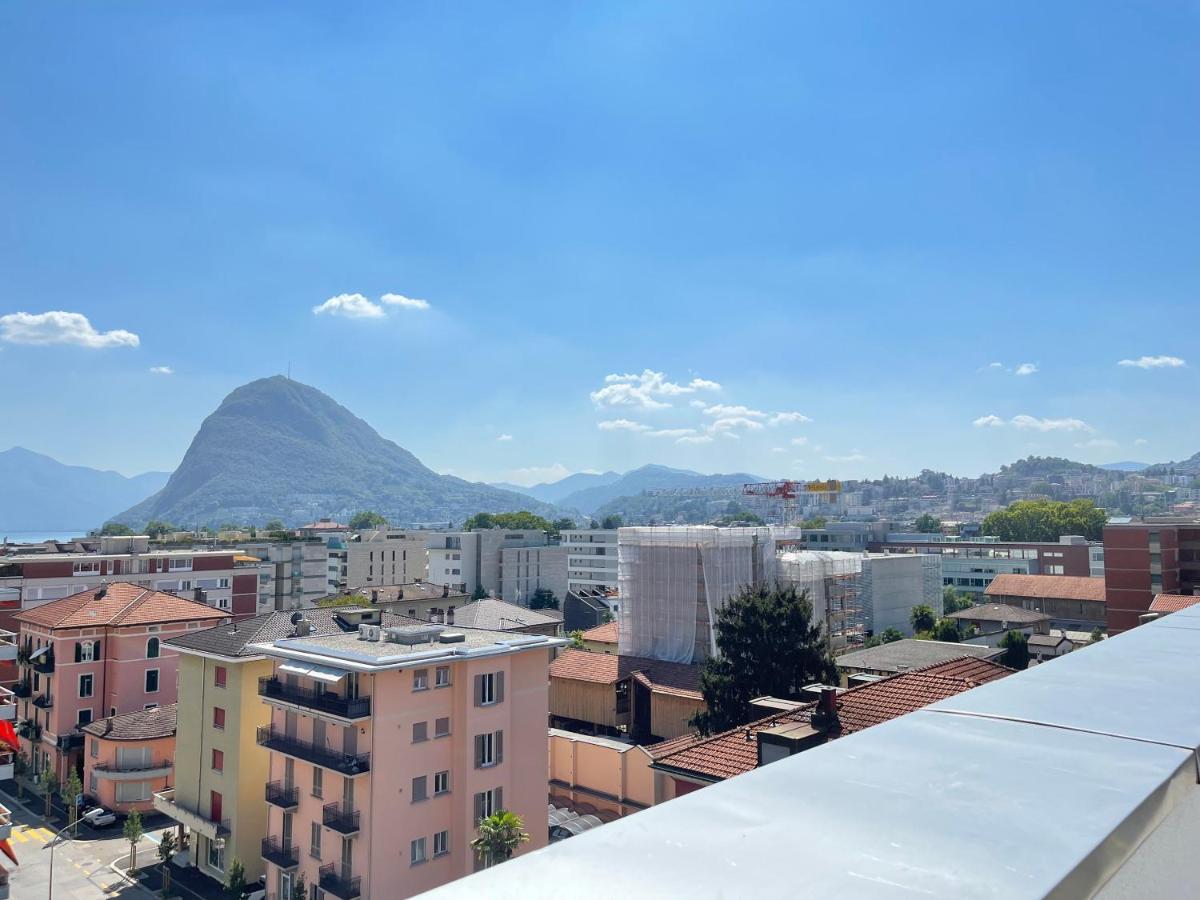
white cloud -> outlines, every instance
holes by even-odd
[[[621,430],[639,432],[649,430],[649,426],[626,419],[621,418],[612,420],[605,420],[598,423],[597,426],[600,430],[611,431]]]
[[[793,437],[790,442],[793,445],[798,446],[802,446],[808,444],[808,437]]]
[[[713,433],[730,432],[736,429],[741,428],[748,430],[760,430],[764,427],[762,423],[754,419],[743,416],[731,416],[717,419],[708,426],[708,430]]]
[[[1014,373],[1018,376],[1024,376],[1031,375],[1039,371],[1039,367],[1034,363],[1030,363],[1026,362],[1017,366]]]
[[[696,445],[705,444],[713,443],[713,437],[706,435],[694,435],[681,437],[676,440],[676,444],[692,444]]]
[[[84,314],[62,311],[50,311],[37,314],[18,312],[0,316],[0,340],[10,343],[36,345],[68,344],[94,349],[100,349],[123,346],[138,347],[141,339],[135,334],[125,330],[97,331]]]
[[[598,406],[633,406],[645,409],[658,409],[670,407],[671,403],[658,399],[703,391],[720,391],[720,385],[713,381],[695,378],[685,385],[668,381],[663,373],[646,369],[640,374],[610,374],[605,377],[605,387],[591,393],[591,400]]]
[[[992,362],[988,364],[988,368],[993,369],[1003,369],[1003,364],[999,362]]]
[[[696,399],[689,402],[689,405],[694,408],[703,409],[708,405],[705,401]]]
[[[1144,438],[1138,438],[1133,441],[1135,446],[1145,446],[1150,442]]]
[[[975,419],[972,424],[976,427],[999,427],[1010,426],[1020,430],[1034,430],[1043,432],[1060,431],[1082,431],[1089,432],[1094,430],[1089,424],[1077,418],[1062,418],[1058,419],[1042,418],[1021,414],[1013,417],[1007,421],[995,415],[988,415]]]
[[[783,453],[787,452],[786,448],[782,447],[773,447],[770,452],[775,453]]]
[[[767,414],[761,411],[756,410],[740,405],[733,405],[715,404],[704,408],[704,414],[709,416],[720,417],[742,417],[765,418]]]
[[[646,432],[647,436],[652,437],[658,437],[677,438],[693,434],[695,434],[695,429],[691,428],[674,428],[672,429],[661,429]]]
[[[381,318],[385,315],[382,307],[360,294],[340,294],[328,299],[323,303],[313,307],[312,311],[316,315],[326,314],[358,319],[375,318]]]
[[[783,424],[801,424],[811,422],[810,418],[798,412],[779,412],[772,415],[768,422],[772,426],[777,426]]]
[[[1083,442],[1079,442],[1074,445],[1076,448],[1087,449],[1095,448],[1096,449],[1109,449],[1118,447],[1118,441],[1109,438],[1094,438]]]
[[[169,366],[154,366],[149,368],[150,374],[166,376],[174,374],[173,369]]]
[[[853,450],[850,454],[844,455],[828,455],[823,458],[827,461],[834,462],[857,462],[866,460],[866,456],[858,450]]]
[[[391,293],[385,293],[380,298],[381,302],[386,305],[395,306],[408,309],[421,310],[428,310],[430,307],[430,303],[424,299],[410,298],[399,294]]]
[[[1166,368],[1174,368],[1183,367],[1187,364],[1184,359],[1172,356],[1161,355],[1157,356],[1143,356],[1136,359],[1123,359],[1118,362],[1119,367],[1135,367],[1143,369]]]
[[[513,440],[513,436],[511,434],[503,433],[498,435],[496,439],[499,442],[510,442]]]

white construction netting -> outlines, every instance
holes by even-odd
[[[857,581],[863,570],[863,558],[861,554],[848,552],[800,550],[779,553],[777,560],[779,582],[794,585],[798,590],[807,591],[816,618],[825,623],[830,632],[839,632],[844,629],[846,622],[834,620],[854,613],[850,606],[857,597]]]

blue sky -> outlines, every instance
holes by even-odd
[[[17,443],[70,462],[133,472],[174,467],[201,421],[237,384],[284,371],[327,392],[434,468],[472,478],[517,481],[656,462],[699,469],[806,477],[895,475],[927,466],[972,475],[1033,452],[1093,461],[1178,459],[1200,450],[1197,424],[1200,166],[1200,6],[1194,3],[691,4],[487,4],[9,4],[0,9],[0,376],[6,388],[2,447]]]

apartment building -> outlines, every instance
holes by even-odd
[[[282,798],[270,804],[260,851],[267,865],[267,892],[286,898],[301,878],[321,896],[352,900],[359,897],[394,898],[414,895],[475,871],[478,865],[470,846],[478,820],[502,808],[520,815],[531,838],[518,855],[545,846],[548,756],[546,733],[549,650],[564,641],[541,635],[451,629],[431,624],[384,628],[364,623],[357,633],[323,636],[303,633],[250,646],[251,651],[273,659],[278,690],[263,696],[271,708],[271,723],[258,729],[258,742],[270,752],[268,783],[277,786]],[[325,691],[337,690],[337,702],[326,702]]]
[[[1148,611],[1155,596],[1162,593],[1192,595],[1200,588],[1200,521],[1190,520],[1148,518],[1144,522],[1109,525],[1104,530],[1104,573],[1107,607],[1107,631],[1112,635],[1136,626],[1140,616]]]
[[[123,815],[136,811],[143,813],[153,809],[152,796],[173,782],[177,704],[166,705],[96,720],[83,728],[86,749],[82,782],[91,803]]]
[[[500,561],[500,588],[498,596],[506,601],[522,606],[529,606],[531,596],[538,590],[549,590],[560,603],[567,593],[568,575],[568,549],[561,545],[550,545],[519,548],[506,547],[501,550]]]
[[[266,834],[268,805],[288,802],[293,795],[269,780],[268,752],[257,743],[257,729],[270,723],[271,709],[261,698],[286,695],[288,674],[276,680],[272,661],[250,645],[288,636],[294,632],[293,613],[275,612],[175,637],[168,645],[179,654],[179,717],[173,786],[154,793],[153,806],[178,824],[179,845],[187,850],[189,865],[224,885],[233,859],[242,861],[248,881],[256,881],[264,872],[260,839]],[[413,620],[377,610],[333,608],[305,610],[303,626],[312,636],[356,631],[360,622],[388,625],[413,624]],[[335,711],[345,702],[332,686],[308,700]]]
[[[467,532],[430,532],[427,539],[428,557],[428,580],[471,595],[480,587],[486,593],[501,595],[502,567],[502,551],[507,548],[547,546],[548,540],[545,532],[533,530],[487,529]]]
[[[615,591],[618,585],[617,552],[618,534],[616,529],[584,529],[561,532],[561,543],[567,550],[567,589],[573,591],[584,590]]]
[[[195,596],[199,590],[208,605],[232,615],[254,614],[257,610],[258,578],[257,561],[234,549],[165,549],[151,545],[148,536],[104,537],[92,544],[96,549],[54,553],[26,552],[0,556],[0,601],[8,601],[11,609],[28,609],[118,580],[138,584],[147,589]]]
[[[46,603],[17,615],[19,679],[12,691],[19,698],[18,725],[21,747],[36,774],[49,766],[61,781],[71,766],[82,772],[83,728],[98,719],[162,707],[177,702],[178,653],[163,644],[165,640],[229,620],[227,614],[199,602],[127,582],[116,582]]]
[[[335,561],[331,570],[331,549],[323,539],[306,540],[275,542],[249,542],[239,545],[243,552],[260,560],[259,569],[258,600],[255,612],[261,613],[277,610],[309,609],[319,599],[337,591],[342,580],[340,564]]]
[[[341,586],[352,590],[366,587],[401,585],[426,580],[428,576],[427,532],[387,529],[362,532],[345,542],[346,573]]]

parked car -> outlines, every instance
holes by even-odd
[[[101,807],[95,807],[88,810],[82,814],[81,820],[92,827],[97,828],[113,824],[118,820],[115,814]]]

